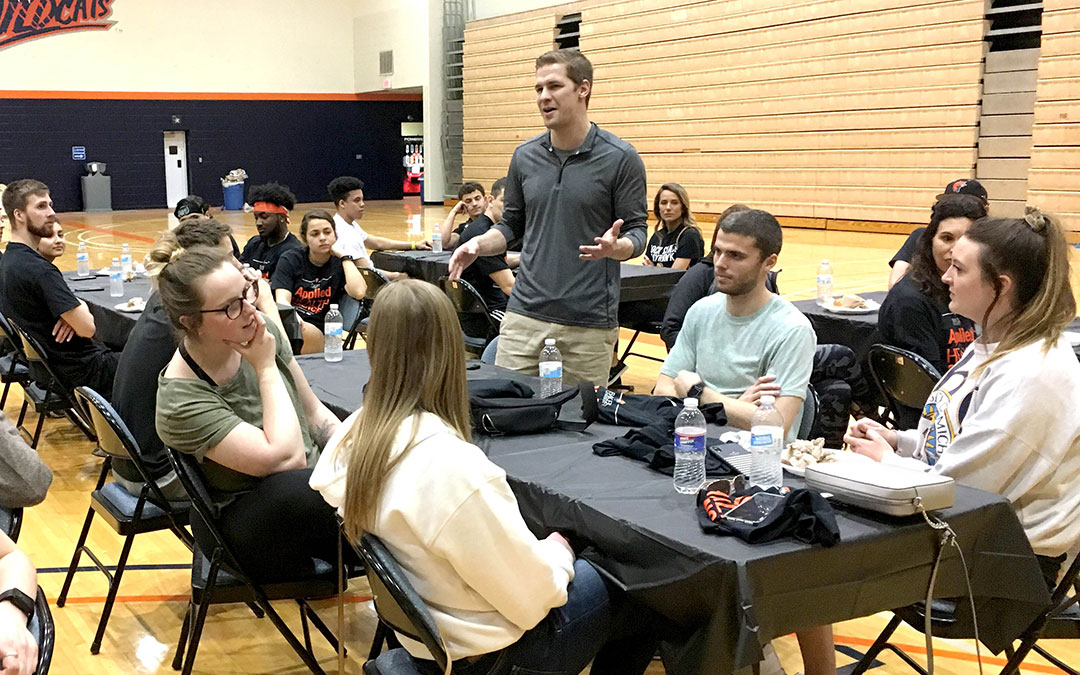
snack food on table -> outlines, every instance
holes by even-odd
[[[142,297],[136,296],[129,299],[126,303],[126,307],[129,309],[138,309],[144,306],[145,303]]]
[[[845,294],[845,295],[833,298],[833,306],[838,308],[851,309],[863,309],[867,307],[866,299],[854,294]]]
[[[791,443],[783,450],[781,459],[784,464],[800,469],[804,469],[809,466],[821,462],[835,462],[834,451],[824,449],[824,438],[818,438],[813,440],[796,440]]]

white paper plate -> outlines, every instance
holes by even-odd
[[[1064,336],[1073,347],[1080,345],[1080,332],[1070,331],[1064,331]]]
[[[874,460],[854,452],[833,449],[829,449],[833,454],[835,462],[849,462],[872,461]],[[801,477],[805,475],[805,468],[794,467],[782,462],[783,469],[790,474]]]
[[[115,309],[122,312],[133,313],[141,313],[145,308],[145,302],[142,302],[132,307],[126,302],[119,303],[114,306]]]
[[[853,314],[857,315],[874,313],[880,309],[880,303],[870,299],[865,299],[866,307],[862,308],[851,308],[837,307],[829,303],[824,304],[818,303],[822,308],[829,312],[839,314]]]

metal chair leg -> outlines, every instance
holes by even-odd
[[[368,661],[375,659],[381,652],[389,629],[379,620],[368,656]]]
[[[45,418],[47,416],[45,412],[39,412],[38,418],[31,444],[31,448],[36,449],[38,443],[40,438]]]
[[[92,522],[94,515],[93,507],[89,508],[70,564],[60,593],[56,601],[57,607],[64,607],[66,602],[66,598],[78,566]]]
[[[894,615],[883,631],[879,635],[873,644],[868,648],[863,657],[854,668],[849,675],[862,675],[870,666],[883,649],[888,645],[888,640],[902,622],[899,616]]]
[[[189,599],[186,612],[182,623],[181,632],[172,663],[172,669],[178,671],[182,668],[185,653],[193,615],[192,611],[194,603],[192,599]]]
[[[306,601],[301,600],[303,610],[305,611],[316,628],[323,636],[336,652],[338,648],[338,639],[321,618],[310,606]]]
[[[187,653],[183,669],[183,675],[190,675],[193,667],[206,616],[216,583],[220,562],[221,553],[220,549],[216,549],[213,554],[208,572],[207,585],[203,592],[196,612],[193,618],[188,643]]]
[[[309,669],[317,675],[325,675],[325,671],[320,666],[312,653],[304,648],[284,621],[271,605],[268,599],[259,587],[253,585],[252,589],[256,596],[258,602],[265,612],[267,616]]]
[[[98,654],[106,627],[110,616],[126,565],[127,560],[134,541],[135,533],[129,533],[126,538],[124,545],[114,573],[110,581],[109,589],[96,632],[95,637],[90,649],[92,654]],[[138,522],[142,504],[137,510],[133,525]]]

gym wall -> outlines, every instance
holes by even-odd
[[[58,209],[68,211],[81,209],[79,182],[84,162],[72,159],[72,146],[85,146],[88,160],[105,161],[113,179],[113,209],[166,207],[162,132],[172,130],[187,131],[190,190],[219,205],[223,197],[219,179],[232,168],[242,167],[250,174],[248,185],[273,180],[289,185],[301,201],[326,201],[325,185],[338,174],[358,175],[367,183],[367,195],[372,199],[400,198],[402,181],[400,121],[422,121],[421,95],[393,93],[357,94],[354,32],[365,7],[351,0],[323,0],[315,7],[286,0],[263,0],[259,2],[90,0],[86,6],[109,5],[108,30],[60,31],[0,47],[0,183],[33,176],[49,183]],[[12,24],[0,19],[0,41],[13,34]]]

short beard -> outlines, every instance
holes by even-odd
[[[41,224],[36,223],[32,220],[28,220],[27,225],[28,231],[35,236],[42,238],[52,236],[54,229],[55,222],[46,221]]]
[[[754,291],[758,285],[757,279],[751,279],[733,286],[726,290],[718,288],[719,291],[729,296],[740,296],[748,294]]]

